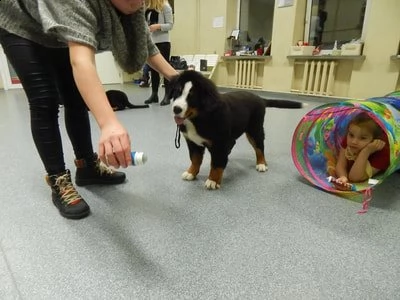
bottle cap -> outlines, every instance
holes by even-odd
[[[132,161],[132,165],[142,165],[146,163],[147,161],[147,156],[142,152],[133,152],[131,153]]]

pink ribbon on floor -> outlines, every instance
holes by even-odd
[[[372,186],[364,191],[363,196],[362,209],[357,212],[359,214],[363,214],[367,212],[369,207],[369,203],[372,199]]]

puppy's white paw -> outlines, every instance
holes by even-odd
[[[268,170],[268,166],[264,164],[260,164],[256,165],[256,170],[260,172],[266,172]]]
[[[204,182],[206,183],[204,184],[207,189],[212,190],[218,189],[220,188],[220,184],[218,184],[214,181],[208,179]]]
[[[186,171],[181,175],[181,176],[183,180],[191,181],[195,179],[195,176],[192,174]]]

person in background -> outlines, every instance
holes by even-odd
[[[76,168],[75,181],[78,186],[93,184],[118,184],[125,181],[125,173],[112,170],[109,166],[116,168],[129,166],[131,162],[131,141],[127,131],[117,118],[108,101],[95,67],[95,52],[101,50],[112,50],[116,60],[125,72],[132,73],[141,69],[146,61],[153,68],[169,78],[177,74],[160,53],[151,40],[144,14],[143,0],[111,0],[107,1],[87,0],[49,1],[41,0],[1,0],[0,5],[0,42],[8,59],[14,68],[22,84],[29,102],[31,131],[38,152],[47,173],[46,180],[52,191],[52,200],[62,216],[73,219],[85,218],[90,212],[89,206],[79,194],[72,183],[70,171],[66,168],[58,119],[60,101],[64,105],[66,129],[74,150]],[[87,107],[91,110],[100,129],[100,139],[98,143],[98,155],[94,153],[91,138],[91,131]]]
[[[145,5],[146,9],[145,14],[151,35],[153,41],[166,61],[169,61],[170,57],[171,47],[169,31],[173,28],[173,16],[172,9],[167,0],[145,0]],[[158,71],[153,68],[150,69],[151,76],[151,88],[152,92],[150,98],[145,101],[145,104],[158,103],[159,101],[158,93],[160,82],[160,75]],[[165,94],[167,94],[169,88],[169,84],[168,80],[164,78]],[[164,98],[159,105],[166,105],[170,104],[170,100],[165,97]]]
[[[325,25],[326,22],[328,17],[328,14],[326,10],[326,0],[321,0],[319,1],[318,10],[318,22],[316,30],[316,34],[314,44],[316,46],[320,46],[323,42],[323,37]]]
[[[349,123],[346,136],[342,142],[336,166],[336,174],[337,178],[336,183],[345,189],[351,187],[350,183],[362,182],[370,178],[376,174],[384,171],[389,167],[390,161],[390,157],[389,144],[386,135],[377,123],[366,113],[362,112],[354,117]]]
[[[139,83],[139,87],[149,87],[150,85],[150,68],[148,64],[145,64],[142,70],[143,75],[142,76]]]

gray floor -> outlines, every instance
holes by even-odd
[[[375,190],[372,206],[366,215],[357,215],[360,204],[321,191],[305,182],[294,167],[290,154],[291,136],[300,118],[309,110],[326,100],[301,97],[311,105],[301,110],[268,109],[266,120],[266,154],[269,161],[269,172],[261,174],[256,171],[253,152],[245,139],[241,138],[232,152],[221,190],[209,191],[202,187],[208,172],[208,155],[197,181],[183,182],[179,176],[189,164],[186,146],[182,137],[180,150],[174,147],[175,125],[169,107],[154,106],[148,109],[120,111],[118,115],[130,132],[133,148],[148,153],[148,164],[126,169],[128,181],[121,186],[80,188],[80,192],[91,206],[92,214],[86,219],[75,221],[62,218],[50,200],[50,191],[44,181],[44,171],[30,135],[28,109],[23,91],[0,91],[0,158],[3,168],[0,178],[0,299],[400,299],[400,199],[400,174],[394,174]],[[128,85],[108,87],[125,89],[133,103],[142,103],[150,91]],[[67,166],[74,170],[72,149],[62,125]],[[93,122],[93,137],[95,146],[100,133]]]

